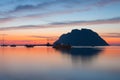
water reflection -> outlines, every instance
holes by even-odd
[[[57,50],[64,54],[72,55],[71,56],[72,60],[75,62],[77,62],[81,60],[83,63],[86,62],[88,62],[89,60],[89,62],[93,60],[91,59],[95,59],[93,58],[97,57],[98,54],[104,50],[104,48],[100,48],[93,47],[89,48],[78,48],[64,49],[55,49]]]
[[[0,80],[93,80],[91,79],[98,80],[120,80],[120,75],[119,77],[120,71],[120,47],[116,46],[118,47],[111,46],[99,48],[98,47],[86,48],[73,48],[69,50],[61,49],[63,50],[55,50],[54,48],[50,47],[37,47],[37,46],[33,48],[19,47],[12,48],[10,47],[1,47],[0,50]]]

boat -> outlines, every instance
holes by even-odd
[[[9,46],[4,44],[2,45],[1,46],[1,47],[5,47]]]
[[[28,48],[33,48],[35,46],[33,45],[24,45]]]
[[[16,47],[16,45],[10,45],[10,47]]]
[[[70,45],[60,44],[58,45],[54,45],[53,48],[60,49],[69,49],[73,46]]]
[[[53,46],[49,43],[47,43],[46,46]]]

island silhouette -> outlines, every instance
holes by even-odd
[[[110,45],[95,32],[90,29],[88,29],[82,28],[81,30],[77,29],[74,29],[70,32],[66,34],[62,34],[57,41],[54,42],[53,47],[56,48],[71,48],[71,46],[106,46]]]

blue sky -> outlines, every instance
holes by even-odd
[[[20,26],[23,25],[31,25],[46,24],[50,23],[59,22],[79,21],[83,21],[90,20],[88,21],[97,20],[101,20],[115,18],[120,18],[120,0],[0,0],[0,20],[2,24],[0,27]],[[23,24],[23,20],[25,20],[24,22]],[[6,23],[8,24],[5,24]]]
[[[77,28],[79,29],[83,27],[88,28],[95,30],[100,33],[107,33],[105,34],[112,33],[117,33],[116,35],[114,34],[112,35],[118,36],[120,29],[120,0],[0,0],[0,31],[4,33],[11,34],[12,31],[10,30],[14,30],[16,33],[19,32],[18,34],[27,32],[31,31],[35,34],[36,31],[34,30],[39,29],[39,31],[42,31],[44,29],[50,33],[51,29],[60,34],[67,32],[75,28]]]

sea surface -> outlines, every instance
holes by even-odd
[[[24,47],[0,47],[0,80],[120,80],[120,46],[96,47],[73,47],[73,48],[69,50],[61,49],[55,49],[51,47],[37,47],[37,46],[33,48],[27,48],[23,46]]]

